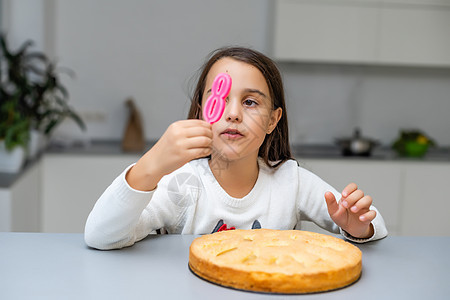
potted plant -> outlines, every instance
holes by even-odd
[[[39,144],[39,139],[48,138],[61,122],[68,117],[75,121],[82,130],[86,129],[84,122],[79,116],[68,104],[69,95],[65,87],[61,84],[55,64],[48,62],[42,73],[41,80],[33,82],[32,94],[29,101],[24,103],[26,107],[27,113],[30,116],[31,122],[30,146],[37,147],[33,142]],[[70,70],[66,69],[67,73],[70,75]],[[37,137],[37,140],[32,140]],[[32,151],[30,147],[30,153]]]
[[[423,157],[428,150],[430,146],[436,146],[434,140],[429,137],[423,132],[419,130],[401,130],[398,138],[394,142],[392,146],[395,151],[401,156],[408,157]]]
[[[25,157],[25,150],[29,137],[29,120],[18,105],[17,96],[13,96],[6,94],[4,89],[1,86],[0,91],[0,145],[0,172],[16,173],[22,167]]]
[[[34,156],[37,151],[37,136],[44,136],[49,137],[55,128],[67,117],[72,119],[85,131],[85,124],[77,114],[68,104],[68,94],[66,89],[60,82],[58,71],[55,64],[51,63],[44,53],[36,51],[32,52],[28,49],[33,45],[33,41],[25,41],[17,51],[11,50],[3,33],[0,37],[0,88],[1,98],[0,141],[4,142],[6,151],[10,152],[19,147],[26,149]]]

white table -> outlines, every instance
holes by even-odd
[[[392,237],[362,245],[356,245],[363,251],[363,271],[360,280],[348,287],[335,291],[306,295],[272,295],[240,291],[218,286],[200,279],[191,273],[188,268],[188,250],[191,242],[197,236],[183,235],[170,235],[150,236],[131,247],[119,250],[101,251],[88,248],[84,242],[82,234],[4,233],[0,233],[0,300],[17,299],[198,299],[342,299],[450,299],[450,237]]]

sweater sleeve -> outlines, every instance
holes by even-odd
[[[149,203],[153,195],[154,191],[148,192],[139,191],[134,189],[129,186],[125,178],[126,174],[133,165],[131,165],[121,173],[104,192],[97,201],[88,217],[85,227],[85,241],[88,246],[99,249],[115,249],[130,246],[136,242],[144,238],[150,233],[150,229],[146,224],[146,215],[144,210]]]
[[[358,243],[363,243],[375,240],[381,239],[387,236],[388,234],[387,228],[386,226],[383,218],[377,209],[373,206],[371,206],[370,209],[376,211],[376,215],[375,219],[371,222],[373,226],[374,230],[374,234],[370,237],[365,239],[357,238],[354,237],[349,234],[341,228],[340,229],[340,233],[347,239],[353,242]]]
[[[388,234],[384,221],[381,215],[375,207],[371,205],[371,209],[376,211],[377,215],[375,219],[371,222],[374,228],[374,234],[372,237],[365,239],[360,239],[353,237],[336,225],[329,215],[328,210],[324,196],[327,191],[332,192],[339,203],[341,196],[341,194],[335,189],[316,175],[305,169],[298,167],[299,185],[298,196],[299,194],[298,208],[300,216],[300,220],[312,221],[319,226],[324,229],[334,233],[340,233],[347,239],[358,243],[362,243],[383,238]]]

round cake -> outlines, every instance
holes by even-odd
[[[322,234],[296,230],[284,230],[255,229],[251,230],[234,230],[222,231],[202,236],[195,239],[190,246],[189,261],[189,267],[198,276],[211,282],[224,286],[245,290],[274,293],[284,293],[291,294],[321,292],[344,287],[354,282],[360,277],[362,266],[362,253],[357,247],[338,238]]]

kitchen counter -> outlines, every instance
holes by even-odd
[[[425,156],[417,158],[413,157],[401,157],[394,151],[390,147],[384,146],[375,147],[370,156],[343,156],[339,147],[332,145],[320,144],[316,145],[312,144],[306,145],[293,145],[291,148],[294,156],[298,158],[336,159],[370,160],[397,161],[445,161],[450,162],[450,147],[430,148]]]
[[[292,156],[299,158],[321,158],[328,159],[385,160],[402,160],[425,161],[450,161],[450,147],[430,148],[427,154],[421,158],[411,158],[399,157],[390,147],[384,146],[375,147],[371,156],[343,156],[339,147],[331,144],[294,144],[291,146]],[[81,145],[72,147],[50,147],[45,153],[58,154],[74,154],[105,155],[117,155],[121,154],[136,155],[142,155],[145,151],[141,153],[131,153],[122,151],[120,141],[94,141],[85,146]],[[145,149],[150,149],[157,141],[149,141],[146,145]]]
[[[150,236],[131,247],[112,251],[101,251],[88,248],[84,242],[82,234],[4,233],[0,233],[0,299],[205,299],[359,299],[448,299],[450,289],[448,271],[450,267],[450,257],[447,252],[450,247],[450,237],[388,237],[382,240],[357,246],[363,251],[363,269],[361,278],[352,285],[336,291],[307,295],[272,295],[240,291],[222,287],[209,283],[193,275],[188,268],[188,250],[191,242],[197,236],[187,235],[166,235]]]
[[[339,148],[335,145],[317,144],[319,145],[309,144],[307,145],[292,145],[291,150],[293,155],[297,160],[306,159],[338,159],[365,160],[374,161],[378,160],[387,161],[409,161],[442,162],[450,162],[450,147],[435,148],[431,148],[427,154],[422,158],[407,158],[399,157],[388,147],[376,147],[371,156],[367,157],[351,156],[343,156]],[[145,151],[141,153],[137,152],[123,152],[121,148],[121,141],[92,141],[92,142],[80,145],[76,145],[68,147],[54,146],[49,147],[46,151],[33,160],[26,162],[23,168],[19,173],[13,174],[0,172],[0,188],[7,188],[13,185],[18,178],[46,154],[61,155],[67,154],[82,155],[135,155],[137,160]],[[149,141],[146,145],[145,149],[150,149],[156,141]]]

